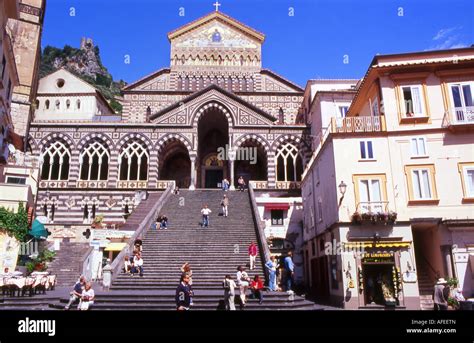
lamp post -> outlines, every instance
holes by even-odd
[[[344,198],[345,193],[347,189],[347,185],[343,182],[345,181],[341,181],[341,182],[338,187],[339,189],[340,194],[341,192],[341,196],[339,202],[339,207],[341,206],[343,198]]]

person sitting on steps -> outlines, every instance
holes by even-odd
[[[133,260],[132,276],[134,276],[135,273],[139,273],[140,276],[143,277],[143,260],[140,252],[137,252]]]
[[[70,298],[68,303],[64,308],[65,310],[69,310],[70,306],[75,302],[80,299],[86,283],[86,279],[84,276],[80,276],[79,280],[76,283],[74,287],[73,291],[70,292]]]
[[[246,184],[244,179],[241,175],[238,180],[238,188],[242,193],[245,189]]]

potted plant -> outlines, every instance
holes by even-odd
[[[362,220],[362,217],[360,213],[356,211],[356,213],[355,211],[351,217],[351,222],[354,224],[361,224]]]
[[[397,213],[393,211],[389,211],[388,214],[388,219],[389,223],[393,224],[396,221],[397,217]]]
[[[104,218],[104,216],[102,215],[97,215],[94,219],[92,224],[91,227],[94,228],[102,228],[103,226],[102,222]]]
[[[365,212],[361,214],[362,220],[365,221],[372,221],[373,217],[373,214],[370,212]]]

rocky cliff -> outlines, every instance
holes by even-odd
[[[82,38],[80,48],[76,48],[66,45],[62,49],[50,46],[46,46],[42,52],[40,70],[40,78],[45,76],[61,68],[64,68],[78,76],[98,89],[109,102],[112,108],[118,113],[122,111],[122,106],[119,101],[120,97],[120,90],[127,84],[122,80],[118,81],[114,81],[112,76],[103,65],[100,58],[100,52],[99,47],[94,45],[91,39]]]

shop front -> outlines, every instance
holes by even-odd
[[[346,251],[357,248],[357,253],[345,254],[344,261],[345,271],[344,275],[346,287],[346,299],[345,308],[356,309],[367,308],[418,309],[419,303],[416,278],[406,278],[405,274],[413,275],[416,271],[409,268],[414,265],[411,251],[413,242],[401,241],[386,241],[381,242],[361,241],[344,243]],[[355,271],[350,267],[355,265]]]

